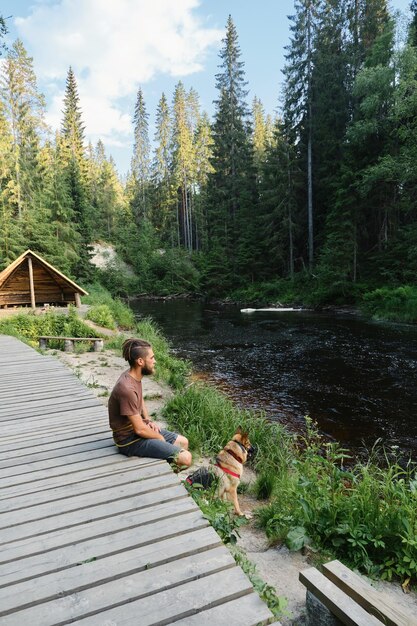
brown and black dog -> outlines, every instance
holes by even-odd
[[[201,467],[187,477],[186,483],[204,488],[210,487],[217,480],[216,495],[224,500],[228,500],[233,503],[236,514],[243,515],[239,505],[237,494],[237,489],[241,479],[243,471],[243,465],[246,463],[248,456],[253,450],[247,433],[243,432],[240,426],[233,437],[217,455],[215,464],[212,464],[208,467]]]

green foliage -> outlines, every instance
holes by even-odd
[[[109,291],[99,283],[95,283],[87,286],[86,289],[89,293],[89,295],[82,298],[84,303],[94,306],[101,306],[105,305],[110,311],[111,315],[120,329],[128,330],[134,328],[135,320],[133,311],[121,300],[117,298],[113,298]]]
[[[91,328],[84,323],[77,315],[74,308],[70,308],[68,315],[49,311],[42,315],[36,315],[32,313],[15,315],[0,321],[0,333],[5,334],[9,334],[26,339],[33,345],[37,345],[37,338],[42,335],[76,337],[91,337]],[[57,342],[51,342],[50,347],[57,347],[55,344],[61,345]]]
[[[272,494],[273,494],[276,483],[275,475],[271,471],[263,470],[257,477],[254,485],[253,490],[257,499],[261,499],[263,500],[271,498]]]
[[[261,415],[257,415],[251,411],[237,408],[223,393],[207,385],[192,384],[175,395],[164,408],[164,415],[173,426],[186,433],[193,445],[204,454],[209,456],[218,453],[231,438],[239,426],[248,431],[251,442],[257,449],[256,457],[252,462],[253,467],[259,471],[279,472],[289,461],[291,457],[292,440],[288,433],[278,424],[267,422]]]
[[[215,485],[207,490],[203,490],[197,486],[191,486],[184,483],[187,489],[202,511],[204,516],[210,523],[225,544],[235,545],[239,536],[239,528],[248,522],[245,518],[234,515],[231,503],[220,500],[215,496]]]
[[[116,325],[115,321],[112,315],[112,312],[108,305],[104,304],[92,306],[87,312],[86,319],[90,320],[95,323],[103,327],[110,329],[115,329]]]
[[[258,520],[272,540],[284,540],[291,549],[300,549],[303,545],[311,544],[333,553],[336,557],[369,574],[390,579],[394,576],[417,578],[417,543],[414,538],[417,531],[416,497],[417,493],[415,468],[410,464],[403,468],[399,465],[395,456],[385,454],[385,468],[371,460],[364,464],[358,463],[348,470],[344,468],[346,452],[335,444],[326,444],[317,433],[313,424],[307,421],[308,433],[293,460],[279,476],[275,496],[269,505],[259,510]]]
[[[394,320],[408,322],[417,322],[417,286],[406,285],[395,288],[387,288],[389,287],[380,288],[364,294],[362,302],[362,309],[368,314],[377,319]]]
[[[160,378],[169,384],[173,389],[180,389],[184,387],[187,376],[190,371],[190,366],[187,362],[173,357],[170,353],[169,344],[153,320],[147,318],[140,321],[136,327],[137,336],[148,341],[152,345],[156,358],[156,378]]]

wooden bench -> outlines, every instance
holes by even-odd
[[[75,342],[93,342],[93,348],[95,352],[99,352],[103,350],[104,343],[102,338],[92,337],[73,337],[51,336],[39,336],[39,349],[46,349],[49,341],[52,340],[60,340],[64,341],[64,352],[73,352]]]
[[[323,565],[323,574],[313,567],[299,573],[300,582],[307,588],[307,626],[319,626],[323,625],[330,626],[344,624],[351,626],[403,626],[417,626],[417,616],[413,616],[400,606],[394,606],[388,597],[382,592],[377,591],[369,584],[337,560],[335,560]]]

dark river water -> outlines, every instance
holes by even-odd
[[[386,446],[398,446],[402,452],[417,458],[417,327],[375,323],[348,316],[302,312],[277,313],[261,312],[242,314],[236,306],[220,306],[184,300],[158,301],[138,300],[130,303],[139,316],[150,316],[158,323],[177,355],[191,361],[195,372],[215,383],[242,406],[264,410],[268,419],[280,421],[294,430],[302,430],[306,414],[316,420],[322,433],[354,451],[371,447],[379,437]]]

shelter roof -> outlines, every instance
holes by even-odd
[[[0,289],[10,276],[29,256],[36,260],[58,279],[59,282],[63,281],[69,285],[75,291],[83,295],[88,295],[88,292],[82,288],[73,281],[67,277],[37,254],[31,250],[29,248],[0,273]]]

